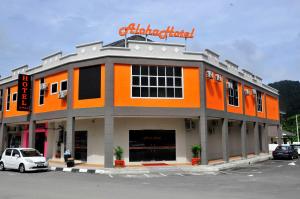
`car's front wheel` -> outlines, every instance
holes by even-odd
[[[0,171],[4,171],[5,170],[4,163],[2,161],[0,164]]]
[[[20,164],[19,167],[19,172],[21,173],[25,173],[25,168],[24,164]]]

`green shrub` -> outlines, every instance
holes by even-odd
[[[201,146],[199,144],[195,144],[194,146],[193,144],[191,151],[192,149],[193,158],[198,158],[200,153],[201,153]]]
[[[117,146],[114,150],[114,155],[115,155],[117,160],[122,160],[123,153],[124,153],[123,149],[119,146]]]

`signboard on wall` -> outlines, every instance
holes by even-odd
[[[30,111],[31,95],[31,75],[19,74],[18,79],[18,90],[17,107],[17,111]]]

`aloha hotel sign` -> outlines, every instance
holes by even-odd
[[[119,35],[121,36],[125,36],[128,34],[144,35],[148,36],[149,35],[153,36],[158,37],[161,39],[166,39],[169,37],[186,38],[184,39],[190,38],[194,38],[195,32],[195,28],[191,28],[193,29],[189,32],[184,30],[175,30],[174,26],[169,26],[164,29],[152,29],[150,25],[147,25],[147,27],[143,27],[139,24],[132,23],[127,26],[119,28]]]

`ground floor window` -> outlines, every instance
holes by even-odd
[[[129,130],[129,162],[148,161],[176,161],[176,135],[175,130]]]
[[[75,155],[74,153],[75,157],[76,160],[87,161],[87,131],[76,131],[75,134]]]

